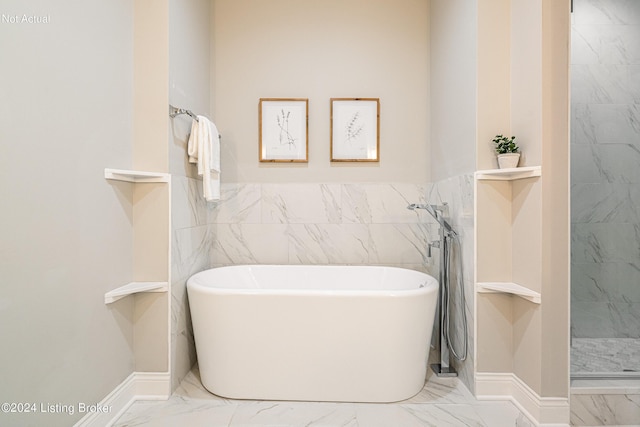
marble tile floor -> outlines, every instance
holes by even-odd
[[[636,372],[640,374],[640,339],[632,338],[573,338],[571,349],[571,374],[601,372],[601,373],[612,372],[616,373],[625,372]]]
[[[570,406],[571,410],[570,420],[572,426],[640,426],[640,379],[572,379],[571,386]]]
[[[416,427],[425,426],[532,427],[533,423],[510,402],[489,402],[476,400],[457,378],[438,378],[430,373],[426,385],[419,394],[403,402],[386,404],[259,401],[223,399],[206,391],[200,381],[197,365],[188,374],[168,401],[138,401],[131,405],[126,412],[115,421],[113,427],[167,427],[172,426],[205,427],[286,427],[310,426],[317,427]]]

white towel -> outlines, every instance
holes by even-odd
[[[193,120],[188,145],[189,162],[197,164],[198,174],[203,177],[203,195],[206,201],[220,200],[220,144],[218,131],[214,123],[204,116],[198,116],[198,120]]]

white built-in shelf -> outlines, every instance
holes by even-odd
[[[105,304],[110,304],[126,296],[137,293],[146,292],[168,292],[168,282],[132,282],[128,284],[115,289],[106,293],[105,296]]]
[[[125,170],[105,168],[105,177],[106,179],[138,183],[165,183],[169,182],[169,173],[164,173],[143,171]]]
[[[541,166],[531,166],[529,167],[522,167],[502,169],[481,170],[475,171],[475,178],[478,180],[505,180],[509,181],[528,178],[537,177],[541,176]]]
[[[518,296],[537,304],[541,304],[541,297],[540,293],[531,290],[521,285],[509,282],[479,282],[475,285],[478,292],[489,293],[506,293]]]

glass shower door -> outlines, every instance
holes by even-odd
[[[571,377],[640,377],[640,1],[606,0],[574,0],[572,19],[571,184],[572,259],[571,307]]]

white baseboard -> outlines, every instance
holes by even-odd
[[[131,404],[137,400],[165,400],[169,398],[170,392],[170,374],[159,372],[134,372],[112,391],[97,405],[97,411],[88,413],[79,421],[73,427],[109,427],[126,411]]]
[[[480,400],[508,400],[512,402],[532,421],[539,426],[569,426],[570,418],[569,398],[541,397],[513,373],[476,373],[476,397]]]

